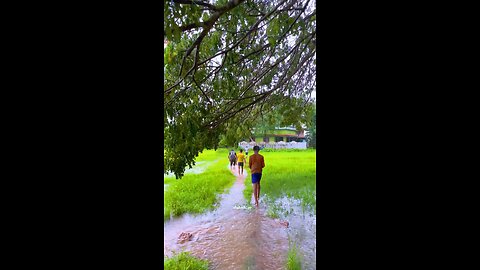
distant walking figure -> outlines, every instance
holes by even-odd
[[[237,155],[238,165],[238,175],[243,174],[243,169],[245,160],[245,156],[242,152],[244,151],[242,149],[238,150],[241,152]],[[241,169],[241,174],[240,171],[240,167]]]
[[[236,159],[237,157],[236,153],[233,149],[229,152],[229,156],[228,156],[230,163],[230,169],[233,169],[233,167],[236,163]]]
[[[249,161],[249,167],[251,172],[253,188],[253,193],[255,201],[255,204],[258,208],[258,201],[260,194],[260,182],[262,175],[262,170],[265,166],[264,159],[264,157],[258,153],[260,149],[258,145],[253,147],[254,154],[250,156]]]

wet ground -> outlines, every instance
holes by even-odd
[[[164,255],[171,256],[176,251],[189,251],[195,256],[209,261],[210,269],[224,270],[229,269],[247,269],[252,270],[285,269],[285,265],[290,241],[294,241],[300,249],[303,269],[315,269],[316,263],[315,259],[316,233],[316,216],[302,212],[299,202],[291,199],[285,198],[275,201],[290,213],[281,213],[280,218],[288,220],[289,224],[288,228],[280,224],[280,220],[271,218],[266,215],[266,207],[261,198],[259,208],[249,208],[244,198],[243,191],[245,187],[244,182],[247,175],[238,175],[237,170],[231,170],[237,177],[233,186],[228,193],[222,194],[217,210],[194,216],[188,214],[164,222]],[[192,233],[190,240],[182,243],[178,242],[178,238],[181,233]]]
[[[187,168],[184,173],[187,174],[198,174],[202,173],[211,165],[218,161],[219,159],[216,160],[211,162],[204,161],[200,161],[196,162],[194,166],[191,168]],[[164,177],[174,177],[173,174],[164,174]]]

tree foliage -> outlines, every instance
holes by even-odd
[[[216,1],[198,0],[165,0],[164,13],[164,34],[168,44],[164,50],[165,71],[164,76],[164,96],[165,172],[173,172],[177,177],[181,177],[186,166],[193,166],[195,157],[204,149],[217,148],[221,136],[230,142],[240,139],[242,134],[258,124],[259,119],[273,111],[280,115],[284,123],[297,124],[305,114],[305,109],[311,101],[311,93],[315,86],[316,24],[316,8],[314,0],[220,0]]]
[[[314,103],[312,107],[313,109],[311,116],[311,121],[309,125],[308,126],[308,134],[306,139],[307,139],[308,146],[312,148],[316,148],[316,108]]]

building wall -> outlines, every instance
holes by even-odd
[[[289,137],[284,135],[288,135],[297,137],[298,133],[294,130],[286,129],[277,129],[273,130],[269,130],[266,134],[269,139],[269,142],[274,142],[276,141],[276,137],[281,137],[283,142],[287,142]],[[254,138],[256,142],[263,142],[264,140],[264,134],[262,133],[254,133]]]
[[[296,143],[287,143],[282,145],[280,144],[272,144],[268,143],[263,146],[267,148],[280,149],[307,149],[307,143],[305,142],[298,142]],[[240,142],[239,144],[238,144],[240,148],[244,148]],[[250,144],[249,148],[253,147]]]
[[[296,131],[290,130],[276,130],[272,132],[275,134],[282,135],[297,135]]]
[[[283,135],[297,135],[297,132],[293,130],[283,130],[280,129],[276,130],[270,130],[264,133],[266,133],[266,134]],[[263,136],[263,133],[255,133],[255,137],[259,136]]]
[[[262,142],[264,141],[264,137],[262,136],[256,136],[254,138],[256,143],[257,142]],[[275,136],[266,136],[269,138],[269,142],[275,142]]]
[[[268,136],[269,140],[269,142],[274,142],[278,141],[276,139],[277,137],[281,137],[281,141],[288,142],[288,137],[286,136]],[[264,141],[264,137],[262,136],[256,136],[255,138],[254,136],[255,142],[260,143],[258,142],[262,142]],[[304,140],[303,138],[300,140]]]

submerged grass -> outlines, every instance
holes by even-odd
[[[286,265],[286,269],[289,270],[301,270],[301,262],[300,257],[298,253],[298,249],[296,246],[296,244],[291,244],[289,249],[288,254]]]
[[[279,216],[281,209],[278,205],[274,204],[269,204],[269,206],[267,212],[267,216],[274,219],[279,218]]]
[[[312,208],[316,213],[316,151],[313,149],[289,151],[282,150],[272,151],[260,151],[260,154],[264,156],[265,162],[265,168],[263,169],[261,183],[261,195],[265,194],[273,200],[284,196],[294,197],[301,200],[303,208]],[[246,186],[244,193],[246,199],[250,200],[252,193],[251,177],[247,177],[245,181]],[[271,209],[272,214],[277,210]]]
[[[217,149],[217,151],[211,150],[205,150],[196,157],[195,164],[193,168],[200,168],[198,167],[204,168],[204,167],[208,168],[212,163],[220,158],[220,153],[224,153],[222,157],[226,160],[226,156],[228,155],[228,151],[224,149]],[[164,184],[169,184],[177,180],[174,175],[175,174],[169,173],[171,174],[164,174]],[[192,170],[187,167],[185,173],[185,175],[196,174]]]
[[[218,149],[217,151],[211,150],[206,150],[197,158],[197,162],[202,161],[209,163],[207,170],[199,174],[190,173],[186,173],[182,179],[177,179],[173,176],[164,177],[164,183],[169,184],[168,188],[164,191],[164,220],[169,219],[171,215],[178,216],[187,213],[201,213],[209,209],[212,209],[217,201],[217,195],[223,192],[234,183],[235,178],[228,169],[228,162],[227,157],[228,153],[228,149]]]
[[[187,252],[183,252],[176,254],[173,256],[165,259],[164,262],[164,269],[169,270],[183,270],[187,269],[196,270],[208,270],[208,263],[206,260],[202,260],[194,257]]]

